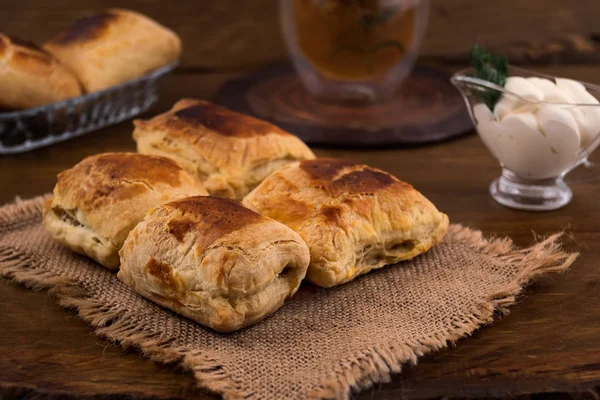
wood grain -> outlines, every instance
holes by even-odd
[[[380,385],[355,397],[365,399],[510,396],[558,391],[583,392],[600,384],[600,268],[600,213],[597,208],[600,186],[596,183],[573,186],[574,200],[567,208],[549,213],[526,213],[505,209],[491,200],[486,187],[499,173],[499,168],[475,135],[431,147],[373,151],[317,149],[317,154],[355,159],[386,170],[412,183],[454,220],[491,234],[507,235],[523,246],[534,240],[532,230],[543,235],[566,228],[568,236],[567,249],[582,251],[582,256],[567,274],[542,280],[527,290],[510,314],[449,349],[422,359],[417,367],[408,367],[389,384]],[[47,293],[37,293],[0,279],[0,397],[8,399],[51,396],[65,398],[187,399],[216,397],[196,388],[193,378],[176,367],[158,365],[92,336],[90,329],[71,312],[59,308]],[[432,0],[430,23],[422,51],[424,58],[442,64],[463,62],[465,51],[473,42],[503,51],[521,62],[564,63],[598,63],[597,39],[600,4],[597,0],[507,0],[498,2],[467,0]],[[203,2],[124,0],[118,6],[139,10],[173,28],[182,36],[185,47],[181,71],[164,82],[162,98],[149,114],[164,110],[181,97],[213,98],[221,84],[234,75],[205,72],[246,70],[286,57],[278,23],[277,0]],[[116,126],[61,144],[21,155],[0,157],[0,203],[12,201],[15,196],[29,197],[52,190],[57,173],[88,155],[104,151],[133,151],[130,121]],[[113,5],[99,0],[45,2],[0,0],[0,30],[41,42],[78,17]],[[540,68],[552,74],[600,83],[600,67]],[[555,47],[574,35],[585,45],[581,48],[574,45],[556,53]]]
[[[380,147],[390,145],[414,145],[437,142],[465,134],[471,131],[473,126],[462,97],[450,81],[451,74],[443,69],[417,65],[390,101],[360,106],[352,105],[341,105],[315,99],[306,89],[290,63],[277,63],[260,69],[241,78],[232,80],[222,87],[216,98],[217,102],[236,111],[256,116],[276,124],[285,129],[293,132],[305,142],[312,145],[335,145],[349,147]]]
[[[433,0],[429,24],[429,28],[423,50],[424,55],[441,57],[450,56],[461,51],[473,43],[494,48],[506,47],[514,43],[552,40],[567,33],[577,33],[586,38],[598,31],[597,19],[600,14],[600,3],[594,0],[586,0],[574,2],[570,0],[530,0],[526,1],[512,0],[495,2],[466,0]]]
[[[423,43],[422,56],[439,60],[454,60],[463,55],[471,44],[475,42],[487,47],[510,50],[512,44],[522,47],[523,43],[545,43],[554,41],[568,34],[577,34],[586,40],[592,36],[599,34],[600,4],[597,0],[515,0],[493,1],[459,0],[432,0],[428,32]],[[184,0],[174,0],[167,2],[140,0],[121,0],[118,7],[135,9],[152,17],[175,30],[183,38],[184,50],[182,64],[184,68],[199,69],[241,69],[250,68],[286,57],[286,52],[280,33],[277,0],[242,1],[230,0],[189,2]],[[74,0],[60,0],[49,2],[22,0],[17,4],[12,0],[0,0],[0,31],[42,42],[77,18],[101,10],[115,4],[99,0],[78,1]]]
[[[459,222],[490,234],[511,236],[520,246],[532,243],[535,233],[543,235],[566,229],[566,249],[582,251],[582,255],[569,272],[541,280],[526,291],[510,314],[461,341],[454,347],[425,358],[415,367],[408,367],[390,383],[380,385],[355,397],[363,399],[512,396],[549,392],[584,392],[600,384],[600,271],[600,213],[597,200],[600,195],[599,183],[573,185],[574,201],[563,209],[546,213],[527,213],[507,209],[495,203],[488,194],[487,186],[501,171],[476,135],[445,143],[426,147],[372,151],[332,149],[316,149],[317,155],[348,158],[386,170],[416,186],[455,222]],[[126,352],[92,335],[90,329],[71,312],[59,308],[47,294],[34,292],[0,279],[0,386],[4,398],[36,397],[43,394],[68,398],[186,399],[215,397],[195,388],[191,375],[173,366],[156,365],[133,352]],[[16,156],[0,157],[0,203],[11,201],[17,195],[29,197],[51,190],[58,172],[71,166],[85,156],[96,152],[134,150],[130,121],[114,127],[47,148]],[[213,98],[219,85],[232,76],[227,74],[178,74],[166,80],[162,98],[153,113],[166,109],[182,96]],[[600,67],[542,68],[553,74],[600,82]]]

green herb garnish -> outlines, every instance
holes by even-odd
[[[362,46],[351,43],[349,39],[354,31],[363,32],[363,35],[367,35],[379,26],[386,23],[397,14],[400,8],[397,6],[383,9],[381,12],[371,12],[362,16],[358,25],[353,25],[339,33],[335,40],[335,45],[329,57],[334,59],[341,51],[346,51],[362,55],[366,70],[370,74],[374,72],[373,57],[379,51],[388,48],[396,48],[401,55],[405,50],[401,42],[393,39],[386,39],[378,42],[371,46]]]
[[[495,84],[504,88],[508,74],[508,63],[506,58],[501,56],[497,56],[485,51],[481,47],[474,45],[470,52],[470,63],[475,69],[475,77]],[[481,92],[482,99],[492,112],[494,107],[501,97],[502,93],[495,90],[486,90]]]

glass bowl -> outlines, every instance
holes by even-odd
[[[580,165],[588,165],[587,157],[600,145],[600,87],[596,85],[549,76],[509,66],[509,77],[520,77],[502,87],[475,77],[475,70],[471,68],[457,72],[451,79],[464,98],[472,120],[481,139],[495,158],[500,162],[503,174],[490,185],[490,192],[493,198],[502,205],[515,209],[544,211],[557,209],[569,203],[572,197],[572,192],[565,182],[565,175]],[[529,88],[527,82],[534,84],[534,90]],[[555,85],[549,85],[544,79],[550,80]]]

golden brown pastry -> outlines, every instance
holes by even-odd
[[[70,169],[60,173],[53,194],[53,199],[46,204],[44,211],[44,223],[46,228],[57,241],[77,252],[89,256],[108,268],[113,269],[119,266],[118,252],[128,234],[144,217],[148,210],[160,204],[193,195],[207,195],[205,189],[183,169],[170,159],[133,153],[106,153],[88,157]]]
[[[285,300],[295,293],[306,273],[309,261],[309,250],[298,234],[284,225],[255,213],[233,200],[199,196],[184,199],[162,205],[150,211],[146,217],[129,235],[121,251],[121,268],[117,276],[141,295],[217,331],[226,332],[234,331],[259,321],[282,306]]]
[[[15,38],[0,34],[0,108],[20,109],[36,107],[81,95],[81,87],[74,74],[58,60],[32,43]]]
[[[448,217],[438,211],[434,205],[411,186],[380,170],[348,161],[332,159],[315,159],[288,166],[271,175],[243,200],[243,204],[260,213],[283,223],[296,231],[306,241],[311,253],[311,262],[307,275],[308,280],[320,286],[329,287],[347,282],[360,275],[383,266],[412,258],[427,251],[443,238],[448,226]]]
[[[241,199],[267,176],[282,167],[295,161],[315,158],[312,152],[299,138],[264,121],[238,113],[206,101],[185,99],[176,103],[170,111],[148,120],[136,120],[133,136],[137,144],[138,152],[171,157],[201,181],[212,196]]]
[[[75,71],[87,92],[93,92],[137,78],[155,69],[176,62],[181,52],[181,41],[175,33],[147,17],[136,12],[119,9],[110,9],[102,13],[77,20],[66,30],[58,34],[44,45],[45,49],[69,66]]]

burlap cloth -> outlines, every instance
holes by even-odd
[[[198,384],[231,399],[347,398],[350,393],[390,379],[390,374],[400,372],[403,363],[416,363],[418,356],[443,348],[491,321],[496,312],[504,312],[527,283],[545,273],[563,271],[571,265],[577,255],[561,252],[557,234],[527,249],[516,250],[509,239],[485,240],[479,232],[453,224],[444,241],[430,252],[411,261],[376,271],[337,288],[321,289],[307,284],[281,309],[263,322],[235,334],[218,334],[158,306],[137,295],[117,279],[116,275],[86,258],[72,253],[53,242],[40,223],[43,197],[17,202],[0,208],[0,274],[35,289],[50,288],[61,305],[75,309],[81,318],[88,322],[98,335],[128,347],[135,347],[144,355],[158,362],[178,362],[193,372]]]

